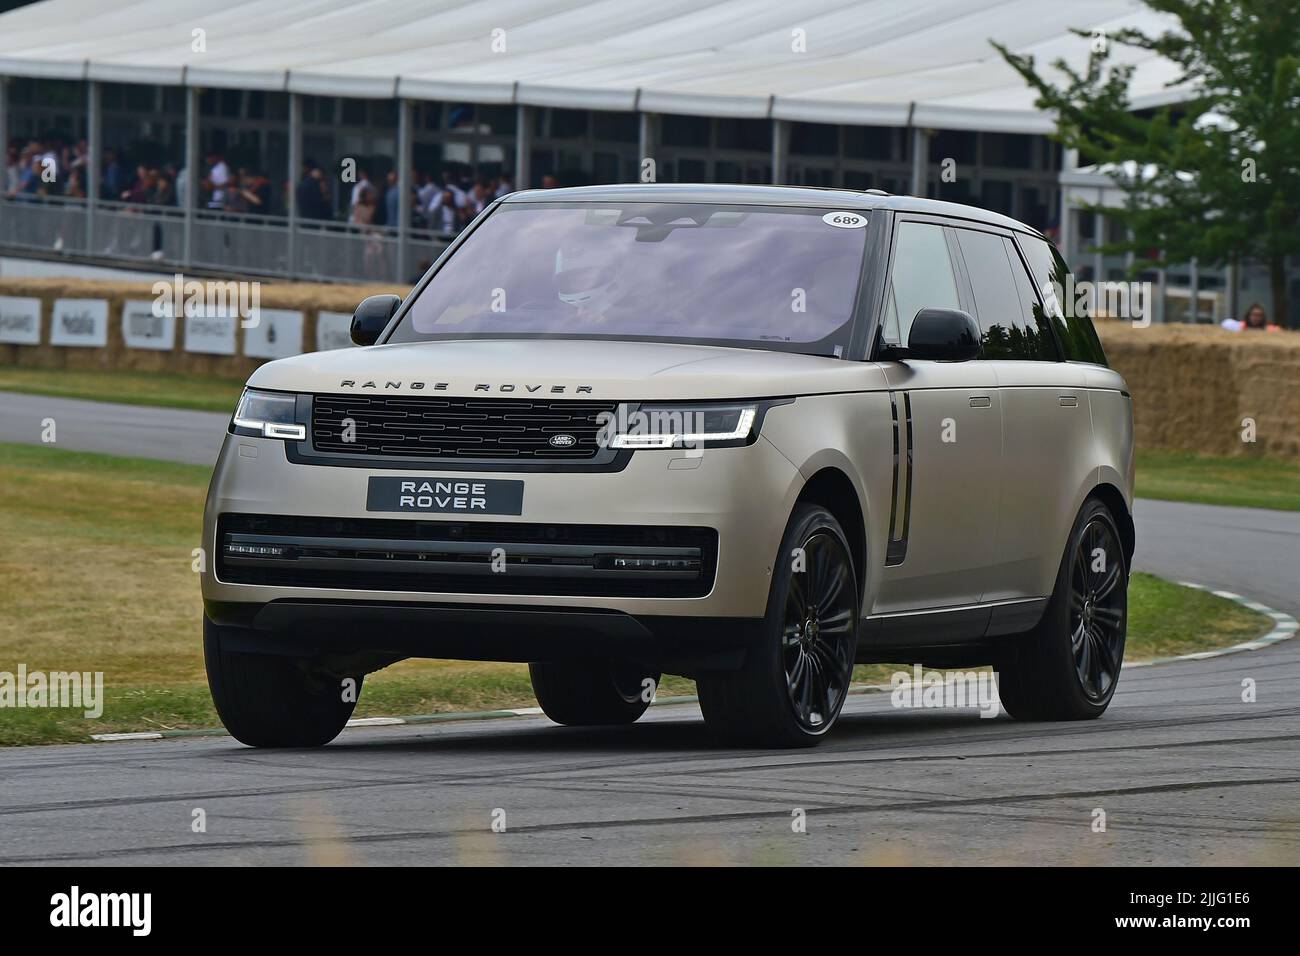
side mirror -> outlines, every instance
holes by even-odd
[[[387,294],[367,297],[357,307],[353,315],[349,334],[354,344],[361,346],[373,345],[384,330],[400,305],[401,299],[398,295]]]
[[[981,344],[981,335],[975,319],[966,311],[951,309],[927,308],[918,311],[910,328],[907,346],[909,358],[960,362],[972,359],[978,354]]]

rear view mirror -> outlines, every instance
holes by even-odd
[[[926,308],[918,311],[910,328],[907,345],[908,358],[947,361],[966,361],[975,357],[980,350],[981,338],[978,326],[972,316],[965,311],[952,309]]]
[[[353,343],[360,346],[373,345],[384,330],[400,305],[401,299],[398,295],[386,294],[367,297],[357,307],[352,318],[350,333]]]

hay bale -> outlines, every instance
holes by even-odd
[[[1123,323],[1099,323],[1099,330],[1110,364],[1125,376],[1133,395],[1136,439],[1139,447],[1199,452],[1217,455],[1263,457],[1300,462],[1300,333],[1233,333],[1216,327],[1175,325],[1135,328]],[[1253,444],[1242,441],[1243,419],[1256,422],[1256,440]]]

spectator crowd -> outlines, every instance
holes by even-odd
[[[294,187],[299,219],[325,223],[343,220],[361,231],[376,226],[396,226],[399,217],[400,189],[397,170],[390,170],[380,183],[373,180],[365,167],[357,169],[354,183],[328,173],[315,161],[307,160]],[[89,180],[90,155],[86,139],[71,144],[54,136],[7,144],[0,194],[10,200],[85,199]],[[495,199],[517,189],[510,173],[475,176],[471,166],[451,163],[436,171],[411,170],[411,227],[443,234],[458,232]],[[232,166],[220,151],[206,153],[197,185],[198,209],[242,215],[285,215],[289,204],[288,183],[277,202],[272,181],[265,173],[243,166]],[[98,199],[146,207],[182,207],[188,170],[173,163],[131,165],[111,147],[101,154]],[[541,183],[543,189],[557,185],[555,177],[547,175]]]

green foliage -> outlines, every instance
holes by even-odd
[[[1116,181],[1126,195],[1122,207],[1099,207],[1131,232],[1131,239],[1102,246],[1108,254],[1135,252],[1135,271],[1157,262],[1220,264],[1250,259],[1270,264],[1276,315],[1285,315],[1285,257],[1300,251],[1300,4],[1291,0],[1145,0],[1147,7],[1172,16],[1178,25],[1156,36],[1128,28],[1092,45],[1087,68],[1079,72],[1060,59],[1051,64],[1066,78],[1063,84],[1054,83],[1039,71],[1032,56],[1021,56],[994,42],[1002,56],[1038,94],[1037,106],[1057,114],[1057,138],[1068,148],[1078,148],[1083,162],[1117,166]],[[1171,105],[1135,112],[1128,94],[1133,65],[1111,62],[1117,47],[1156,53],[1175,64],[1180,72],[1171,85],[1188,92]],[[1093,43],[1092,33],[1076,29],[1081,43]]]

